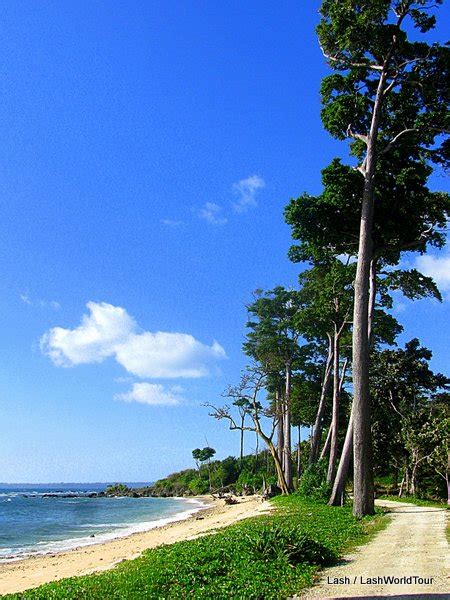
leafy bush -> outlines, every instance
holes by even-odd
[[[297,492],[301,496],[310,498],[319,501],[328,501],[331,493],[331,486],[326,481],[326,476],[327,466],[326,461],[321,461],[308,467],[302,475]]]
[[[265,524],[261,527],[255,527],[246,537],[249,549],[264,560],[271,560],[286,559],[290,564],[294,565],[302,563],[321,565],[329,563],[336,558],[336,554],[332,550],[321,543],[316,541],[302,531],[300,526],[292,528],[287,524],[273,523]]]
[[[198,495],[207,493],[209,488],[209,483],[205,480],[198,476],[189,482],[188,487],[189,491],[194,495]]]

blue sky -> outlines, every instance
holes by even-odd
[[[314,33],[318,3],[222,2],[127,1],[123,2],[7,2],[2,8],[0,135],[1,228],[0,327],[0,478],[1,482],[150,480],[191,464],[191,449],[210,443],[221,457],[238,452],[238,437],[208,416],[202,402],[217,402],[227,384],[236,382],[246,361],[241,352],[246,315],[245,305],[254,289],[296,284],[299,268],[285,258],[291,239],[281,213],[290,197],[320,191],[320,171],[335,155],[345,155],[346,146],[331,139],[320,126],[319,84],[326,70]],[[433,367],[448,373],[450,299],[440,305],[430,301],[411,303],[398,300],[397,309],[407,339],[415,335],[434,351]],[[449,296],[450,255],[445,250],[421,266],[436,275]],[[435,176],[432,186],[443,189],[444,179]]]

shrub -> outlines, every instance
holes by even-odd
[[[298,490],[298,494],[303,497],[308,497],[318,501],[328,501],[331,493],[331,486],[326,481],[326,476],[327,466],[326,461],[321,461],[308,467],[305,471],[300,480]]]
[[[302,532],[301,527],[297,526],[293,527],[286,524],[269,523],[260,527],[255,527],[247,533],[246,538],[249,550],[257,555],[264,560],[277,560],[286,559],[290,564],[295,565],[302,563],[321,565],[330,563],[337,555],[323,544],[314,540],[308,535]]]

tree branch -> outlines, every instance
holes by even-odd
[[[404,135],[404,134],[412,132],[416,132],[419,130],[416,128],[406,128],[393,137],[387,145],[381,150],[380,155],[382,155],[389,151],[391,147],[395,144],[398,139]]]
[[[320,44],[320,48],[324,57],[328,60],[335,62],[339,62],[343,64],[348,68],[354,67],[357,68],[367,68],[378,71],[382,71],[384,66],[370,63],[371,62],[363,63],[357,63],[351,62],[341,57],[337,56],[333,56],[325,52],[324,48]]]

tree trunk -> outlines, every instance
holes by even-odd
[[[291,492],[293,488],[292,459],[291,461],[291,429],[290,406],[291,387],[292,371],[290,362],[286,362],[286,390],[285,395],[284,418],[284,468],[285,480],[288,488]]]
[[[298,437],[297,458],[297,478],[300,479],[301,473],[301,425],[298,425]]]
[[[329,337],[329,345],[327,361],[322,386],[320,399],[312,434],[311,439],[311,444],[309,460],[310,465],[314,464],[317,460],[322,433],[322,424],[326,403],[326,395],[329,387],[333,358],[333,346],[331,337]]]
[[[262,431],[258,420],[253,419],[255,426],[257,434],[261,437],[268,447],[274,461],[276,471],[278,480],[278,486],[281,490],[283,495],[288,495],[290,491],[286,483],[281,463],[278,454],[277,450],[271,439]]]
[[[402,477],[404,478],[402,478],[398,492],[398,497],[401,498],[403,494],[403,492],[405,481],[405,476]]]
[[[339,335],[336,324],[333,341],[333,397],[331,429],[330,454],[327,475],[327,483],[330,484],[334,481],[336,470],[336,464],[338,452],[338,439],[339,417],[340,384],[339,363]]]
[[[279,460],[282,465],[283,463],[284,434],[283,429],[284,431],[283,407],[280,391],[276,391],[276,408],[278,421],[277,426],[277,451]]]
[[[416,448],[413,451],[413,464],[411,472],[410,485],[410,489],[409,491],[410,495],[415,496],[417,493],[417,473],[419,462],[419,452]]]
[[[371,405],[369,389],[369,289],[373,247],[372,236],[375,189],[376,155],[376,144],[381,115],[389,59],[387,59],[379,78],[369,133],[367,139],[367,150],[363,167],[364,181],[361,214],[357,268],[355,280],[355,296],[353,322],[353,387],[354,399],[353,403],[354,451],[354,492],[353,515],[360,517],[374,513],[374,493],[371,425]]]
[[[340,506],[344,504],[345,498],[345,488],[353,447],[353,409],[350,416],[343,448],[339,465],[334,482],[329,504],[335,506]]]
[[[373,514],[374,509],[371,425],[371,404],[369,390],[369,354],[368,331],[368,316],[369,276],[372,248],[372,240],[371,236],[373,209],[373,194],[374,190],[373,181],[374,173],[365,180],[357,271],[355,281],[355,300],[353,324],[353,384],[354,398],[353,402],[354,452],[354,501],[353,514],[358,517]]]
[[[245,412],[241,417],[241,421],[240,442],[240,464],[242,467],[242,462],[244,454],[244,432]]]
[[[326,456],[328,454],[330,447],[332,432],[332,428],[330,424],[325,442],[325,443],[320,454],[319,460],[323,460]]]
[[[352,407],[339,465],[333,485],[332,491],[329,503],[331,505],[338,506],[343,505],[345,498],[345,485],[347,480],[351,457],[353,450],[353,404]],[[368,318],[368,333],[369,349],[373,344],[374,334],[373,336],[374,327],[373,323],[377,288],[376,287],[377,259],[371,260],[370,276]],[[344,364],[341,380],[341,390],[343,384],[347,363]]]

